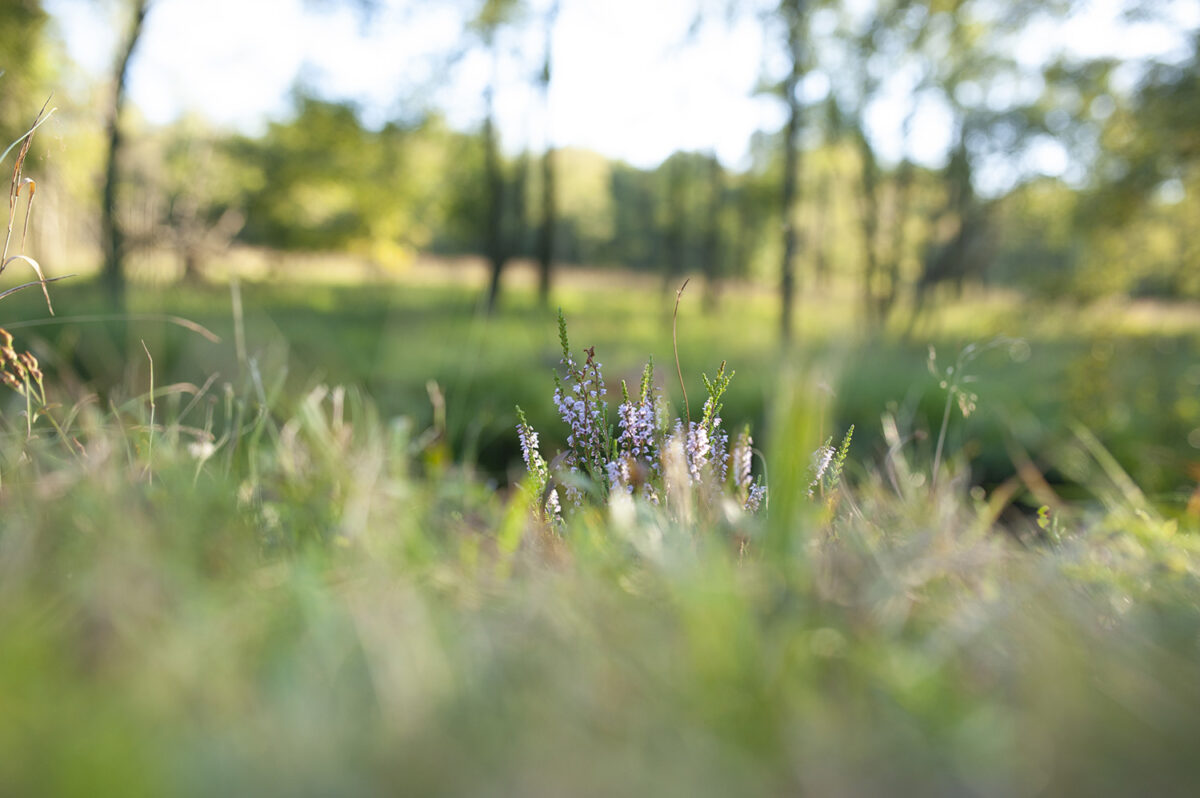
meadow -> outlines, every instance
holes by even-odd
[[[714,374],[723,359],[736,374],[725,397],[729,428],[752,423],[771,500],[758,516],[718,506],[684,517],[646,503],[582,508],[557,527],[532,513],[515,427],[520,403],[550,456],[565,438],[550,398],[559,354],[555,313],[517,285],[494,317],[483,315],[473,282],[410,278],[384,284],[135,285],[121,319],[87,321],[105,310],[89,281],[52,285],[57,324],[32,290],[4,300],[4,324],[47,372],[44,414],[14,390],[4,400],[0,469],[0,793],[16,795],[401,795],[1190,794],[1200,770],[1193,743],[1200,721],[1200,545],[1195,478],[1200,316],[1189,306],[1071,306],[996,294],[975,296],[912,328],[864,336],[844,304],[813,296],[803,305],[797,343],[779,348],[770,293],[743,286],[729,290],[715,310],[686,292],[678,315],[679,365],[697,412],[701,373]],[[558,295],[576,349],[594,345],[610,382],[635,381],[649,355],[678,414],[671,335],[674,293],[653,280],[591,273],[565,279]],[[1010,336],[970,363],[973,411],[965,419],[939,383],[966,345]],[[844,478],[809,496],[813,451],[855,426]]]
[[[913,326],[901,313],[889,328],[872,334],[861,328],[850,291],[813,292],[802,302],[795,345],[782,349],[777,338],[777,301],[769,287],[735,283],[725,289],[715,309],[707,306],[703,285],[693,282],[680,303],[678,327],[680,364],[690,392],[700,392],[700,374],[712,374],[723,359],[738,373],[725,400],[729,419],[766,432],[773,393],[781,376],[797,369],[827,396],[829,434],[856,425],[861,456],[869,461],[885,451],[879,418],[891,412],[920,447],[930,448],[942,418],[946,395],[927,368],[932,346],[942,369],[966,346],[1012,339],[972,364],[979,410],[951,426],[951,443],[971,464],[973,482],[992,486],[1012,475],[1014,447],[1032,456],[1051,481],[1075,495],[1091,474],[1071,455],[1074,422],[1090,429],[1144,490],[1164,506],[1181,509],[1195,485],[1200,419],[1200,309],[1191,303],[1034,301],[1023,295],[994,291],[951,302]],[[480,265],[432,262],[381,285],[346,267],[302,271],[298,280],[277,275],[240,285],[244,357],[253,356],[264,377],[287,376],[285,396],[298,395],[321,382],[363,390],[383,417],[405,416],[424,428],[433,422],[430,382],[445,399],[446,441],[455,457],[501,480],[519,460],[513,406],[524,405],[534,425],[560,444],[552,403],[531,400],[544,395],[559,356],[555,316],[561,306],[581,347],[595,345],[615,380],[635,381],[648,357],[659,363],[661,376],[673,371],[672,314],[675,292],[657,277],[619,272],[569,272],[551,307],[537,305],[528,273],[513,268],[509,296],[494,317],[484,313],[480,301],[484,278]],[[103,294],[85,279],[55,285],[57,317],[48,327],[44,300],[33,290],[6,299],[5,316],[14,332],[24,323],[40,351],[65,373],[123,399],[145,392],[149,373],[141,342],[148,346],[161,384],[235,381],[241,370],[229,283],[188,286],[152,281],[132,291],[126,320],[96,321],[108,311]],[[164,319],[171,315],[197,323],[220,338],[219,344]],[[675,405],[681,400],[677,378],[659,380]],[[84,324],[61,323],[82,316]]]

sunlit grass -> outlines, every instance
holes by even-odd
[[[1020,363],[1000,355],[990,358],[980,387],[980,411],[951,430],[951,443],[974,463],[975,479],[996,483],[1012,473],[1009,447],[1013,439],[1059,480],[1075,479],[1059,463],[1066,423],[1075,418],[1090,427],[1150,491],[1180,507],[1194,483],[1186,473],[1200,439],[1200,405],[1194,401],[1200,364],[1200,317],[1185,305],[1164,309],[1159,331],[1145,305],[1080,307],[1028,300],[1004,291],[968,296],[909,328],[902,314],[880,337],[867,337],[858,325],[851,285],[836,285],[820,296],[802,294],[795,345],[786,351],[777,343],[777,300],[767,286],[728,286],[715,310],[705,308],[703,284],[693,281],[679,311],[680,358],[691,390],[700,391],[699,377],[727,359],[738,372],[727,399],[727,420],[766,430],[768,394],[781,371],[801,364],[814,369],[832,397],[828,430],[856,425],[862,450],[876,455],[886,448],[879,436],[878,414],[890,407],[919,437],[937,429],[943,401],[924,368],[928,344],[949,357],[964,344],[1004,334],[1027,341]],[[454,451],[503,480],[519,458],[513,437],[514,407],[538,392],[557,361],[554,312],[561,305],[580,345],[596,345],[613,377],[635,379],[648,356],[663,364],[672,362],[670,319],[674,290],[655,276],[634,276],[620,272],[563,272],[552,308],[539,308],[528,268],[514,266],[499,314],[488,319],[481,305],[486,274],[481,264],[423,264],[381,283],[242,282],[246,331],[264,368],[287,366],[290,392],[298,392],[321,380],[365,388],[385,416],[404,414],[426,424],[433,416],[427,384],[432,380],[446,399],[448,438]],[[46,336],[43,360],[126,393],[126,386],[146,384],[145,362],[125,355],[147,341],[164,384],[185,381],[200,385],[216,372],[222,382],[238,377],[229,287],[213,284],[199,287],[140,286],[131,295],[131,313],[175,313],[200,322],[223,336],[220,346],[164,322],[128,322],[119,347],[96,324],[25,328],[31,336]],[[62,318],[105,311],[90,282],[57,283],[56,301]],[[46,310],[29,293],[8,298],[8,319],[43,319]],[[532,408],[531,422],[540,429],[552,429],[551,412]],[[664,388],[679,401],[673,380]]]
[[[235,429],[210,451],[192,448],[194,420],[160,398],[154,429],[144,388],[114,411],[93,405],[76,417],[68,443],[41,429],[34,440],[9,434],[0,448],[4,508],[0,528],[0,783],[15,795],[383,794],[662,795],[1077,794],[1184,793],[1198,774],[1193,745],[1200,702],[1196,647],[1200,634],[1200,545],[1194,531],[1125,493],[1101,453],[1084,451],[1104,505],[1062,507],[1045,515],[1046,525],[993,526],[999,493],[977,494],[954,467],[931,489],[930,461],[912,441],[895,450],[886,469],[854,456],[851,482],[825,503],[806,498],[810,448],[822,397],[801,369],[769,392],[774,435],[766,450],[773,501],[765,520],[740,519],[741,547],[722,524],[681,524],[644,505],[631,514],[585,511],[558,533],[534,523],[521,497],[488,488],[434,454],[440,443],[419,423],[388,420],[356,391],[282,392],[263,404],[251,373],[231,377],[231,395],[213,410],[213,429]],[[541,373],[528,403],[545,395]]]
[[[704,524],[659,515],[650,505],[612,512],[602,506],[571,517],[560,531],[535,524],[507,466],[517,463],[513,405],[526,405],[542,430],[555,429],[545,395],[558,355],[553,309],[541,309],[520,279],[489,319],[481,311],[477,284],[461,277],[380,285],[240,284],[244,352],[239,352],[229,286],[137,287],[120,322],[69,322],[104,310],[91,284],[64,285],[54,296],[66,324],[22,326],[45,309],[18,295],[4,305],[11,328],[40,353],[64,435],[40,422],[31,438],[17,400],[4,406],[0,439],[0,791],[19,795],[415,794],[611,795],[1121,794],[1185,792],[1198,774],[1192,743],[1200,716],[1200,547],[1186,496],[1143,495],[1089,431],[1135,448],[1115,450],[1145,487],[1156,474],[1179,483],[1179,440],[1171,438],[1193,421],[1195,330],[1141,337],[1114,321],[1104,336],[1078,337],[1060,317],[1022,326],[1021,307],[1001,296],[973,300],[907,340],[857,336],[847,304],[809,300],[803,307],[800,343],[789,350],[775,343],[775,306],[769,290],[732,289],[715,311],[690,295],[679,312],[680,362],[690,382],[725,360],[738,373],[726,394],[726,423],[755,420],[772,498],[765,517],[710,518]],[[655,280],[614,275],[567,277],[557,296],[579,345],[595,345],[608,374],[634,379],[648,355],[670,364],[670,294]],[[931,470],[946,396],[924,369],[928,342],[952,361],[959,343],[1003,332],[1024,335],[1026,348],[1002,348],[975,363],[980,409],[968,419],[952,418],[936,481]],[[844,487],[815,501],[808,497],[811,452],[829,434],[857,424]],[[1081,500],[1032,511],[1042,500],[1029,476],[1009,480],[1014,440],[1074,485]],[[155,315],[174,313],[212,329],[214,342]],[[1157,461],[1129,458],[1129,451],[1176,452]],[[981,479],[999,462],[1000,485]]]

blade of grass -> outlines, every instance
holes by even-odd
[[[57,108],[52,108],[24,134],[10,144],[0,156],[0,164],[4,161],[14,148],[18,147],[49,119],[51,115],[57,111]]]
[[[153,451],[156,405],[154,389],[154,361],[143,338],[141,343],[149,362],[149,384],[150,388],[149,397],[150,412],[149,435],[147,457],[146,474],[148,481],[153,482],[152,466],[153,462]]]
[[[200,324],[179,316],[164,314],[129,314],[95,314],[13,322],[4,324],[6,329],[15,329],[40,326],[73,323],[99,323],[113,321],[156,321],[170,323],[195,333],[213,343],[220,343],[222,339],[217,335]],[[10,292],[26,287],[40,284],[36,281],[9,290]],[[67,275],[63,277],[47,278],[47,284],[74,275]],[[9,293],[0,294],[1,298]]]
[[[681,368],[678,350],[677,327],[678,310],[682,294],[691,278],[687,278],[677,291],[672,321],[672,332],[674,353],[678,376],[685,406],[685,418],[690,429],[690,409],[687,395]]]
[[[52,304],[46,286],[48,282],[40,266],[37,261],[30,257],[22,254],[15,254],[5,259],[0,266],[0,274],[7,268],[8,264],[15,260],[20,260],[24,261],[30,265],[38,276],[42,289],[50,314],[54,315]],[[0,298],[8,294],[6,291]]]
[[[27,282],[6,290],[0,293],[0,300],[19,291],[35,286],[42,286],[43,290],[46,284],[76,276],[73,274],[62,276]],[[5,325],[8,328],[16,328],[24,326],[33,326],[33,323],[27,322],[10,322]],[[65,318],[64,322],[70,320]]]

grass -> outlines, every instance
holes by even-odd
[[[1046,794],[1063,795],[1188,794],[1200,774],[1192,743],[1200,714],[1200,537],[1129,491],[1101,449],[1082,446],[1098,501],[1045,513],[1043,529],[994,526],[1004,496],[973,490],[951,440],[943,476],[931,489],[929,454],[909,442],[880,469],[852,454],[854,478],[826,502],[807,499],[809,439],[817,437],[822,397],[808,371],[783,367],[769,393],[771,504],[768,515],[686,524],[639,505],[631,512],[588,511],[556,533],[532,521],[522,496],[499,493],[442,457],[423,423],[394,420],[358,390],[291,390],[248,362],[232,364],[229,393],[216,390],[210,425],[188,408],[190,393],[166,392],[152,410],[144,387],[124,386],[131,400],[81,407],[64,442],[43,426],[31,440],[13,413],[0,448],[0,685],[0,792],[16,795],[513,795]],[[536,372],[526,406],[548,402],[547,380],[516,351],[498,364]],[[196,448],[192,427],[232,430],[212,451]],[[160,340],[186,351],[192,338],[163,327]],[[250,325],[248,354],[260,355],[258,320]],[[155,385],[164,386],[165,357],[155,354]],[[301,330],[282,303],[269,312]],[[520,328],[516,313],[496,323]]]
[[[686,305],[679,318],[681,372],[688,381],[726,359],[740,372],[725,397],[727,424],[757,420],[770,491],[765,512],[666,513],[648,503],[595,503],[550,527],[530,513],[529,481],[512,486],[518,401],[539,429],[551,430],[548,381],[557,359],[552,315],[518,292],[498,317],[484,318],[464,285],[411,282],[390,286],[246,286],[231,295],[222,289],[137,289],[126,317],[108,321],[86,282],[54,292],[60,316],[51,325],[25,291],[4,302],[4,324],[39,357],[2,352],[9,394],[0,422],[0,795],[893,795],[1182,795],[1194,792],[1200,709],[1200,508],[1187,493],[1199,422],[1196,319],[1175,312],[1168,329],[1148,327],[1145,313],[1070,311],[991,301],[952,308],[919,334],[953,361],[965,341],[1016,331],[1026,340],[973,362],[978,378],[922,376],[926,341],[856,340],[837,303],[811,301],[802,312],[804,348],[777,349],[769,295],[740,291],[717,313]],[[597,345],[611,383],[635,381],[646,354],[668,364],[670,299],[610,279],[569,286],[561,295],[576,344]],[[847,476],[810,495],[812,452],[855,423]],[[957,392],[980,411],[951,423]]]
[[[680,309],[680,356],[690,392],[700,393],[699,375],[727,359],[738,373],[726,398],[726,418],[736,426],[748,421],[761,431],[769,421],[769,396],[782,369],[796,364],[811,367],[835,398],[825,422],[830,434],[854,424],[859,432],[858,450],[874,457],[886,450],[878,415],[889,408],[929,448],[940,427],[945,396],[924,368],[929,343],[949,363],[963,345],[1002,333],[1023,338],[1027,345],[1015,361],[1006,350],[992,353],[981,362],[980,411],[951,425],[949,445],[971,461],[975,481],[994,486],[1013,474],[1011,447],[1019,443],[1066,492],[1088,479],[1063,454],[1071,448],[1070,420],[1078,420],[1093,430],[1146,491],[1179,510],[1195,482],[1188,469],[1196,462],[1200,406],[1195,398],[1200,379],[1200,312],[1164,311],[1162,330],[1148,328],[1144,309],[1025,307],[1000,298],[948,309],[937,323],[907,339],[857,340],[852,320],[834,303],[815,301],[801,309],[803,348],[786,354],[775,343],[775,306],[769,294],[735,290],[714,314],[702,309],[698,293]],[[427,383],[433,379],[445,395],[448,439],[456,456],[476,463],[496,480],[506,480],[519,462],[513,408],[540,394],[557,360],[553,309],[539,309],[527,289],[516,289],[497,318],[483,318],[472,285],[421,279],[386,287],[351,285],[243,285],[248,340],[254,341],[260,365],[268,372],[289,368],[288,394],[298,395],[319,381],[357,386],[369,393],[384,416],[406,415],[425,425],[433,418]],[[126,397],[130,385],[146,385],[145,358],[125,355],[144,338],[154,356],[162,384],[188,382],[200,385],[216,372],[224,382],[238,376],[228,288],[214,287],[187,290],[144,288],[132,298],[132,312],[173,313],[198,321],[222,336],[221,346],[163,322],[128,323],[120,333],[89,324],[29,328],[30,335],[45,336],[42,358]],[[673,363],[670,328],[673,295],[659,294],[656,280],[628,285],[613,275],[568,282],[558,296],[579,344],[597,346],[613,384],[623,377],[634,383],[648,355],[661,365]],[[104,311],[90,284],[58,283],[55,298],[62,318]],[[5,301],[9,319],[41,319],[46,309],[28,292]],[[529,407],[531,424],[551,437],[557,429],[550,406]],[[668,380],[663,387],[682,405],[676,384]]]

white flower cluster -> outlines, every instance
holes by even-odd
[[[836,455],[836,449],[828,442],[813,452],[811,470],[814,475],[808,489],[808,494],[810,498],[825,476]]]
[[[538,512],[542,520],[552,522],[561,520],[561,508],[557,488],[550,487],[550,473],[548,465],[541,455],[538,447],[539,441],[538,433],[529,425],[523,413],[518,407],[518,435],[525,465],[533,480],[534,488],[538,496]]]
[[[730,454],[730,469],[732,473],[732,481],[735,494],[741,502],[743,509],[752,513],[758,512],[766,495],[766,487],[760,482],[756,483],[752,475],[753,441],[748,430],[744,430],[738,437]]]

